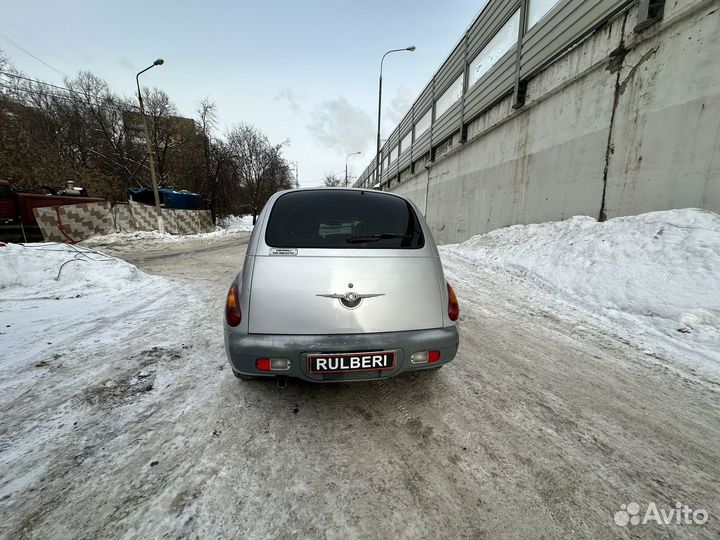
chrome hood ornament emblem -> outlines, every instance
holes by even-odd
[[[359,306],[363,299],[384,296],[384,293],[361,294],[351,291],[344,294],[338,294],[334,293],[328,294],[318,294],[315,296],[334,299],[338,299],[343,306],[349,309],[353,309]]]

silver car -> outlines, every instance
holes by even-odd
[[[324,188],[285,191],[273,195],[259,216],[248,245],[244,266],[227,294],[224,329],[226,351],[234,374],[241,379],[282,375],[315,382],[377,380],[411,371],[438,368],[454,359],[458,346],[458,303],[454,291],[445,280],[438,251],[422,215],[410,200],[390,193],[358,189]]]

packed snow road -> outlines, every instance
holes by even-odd
[[[145,287],[124,311],[88,306],[96,320],[79,330],[68,329],[74,340],[33,349],[33,362],[3,372],[0,441],[0,534],[6,538],[123,538],[296,537],[331,538],[716,537],[720,534],[717,448],[720,441],[720,393],[716,384],[669,367],[565,305],[512,276],[485,270],[447,252],[444,257],[447,276],[458,292],[462,309],[460,351],[455,361],[437,372],[418,373],[374,383],[320,385],[291,381],[285,389],[264,381],[238,382],[228,370],[222,343],[222,307],[227,287],[242,265],[246,238],[228,238],[205,247],[198,241],[144,249],[141,242],[114,251],[146,272],[174,280]],[[707,524],[618,526],[612,516],[629,502],[674,509],[676,501],[709,512]]]

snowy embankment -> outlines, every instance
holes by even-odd
[[[105,446],[108,434],[116,430],[120,435],[138,423],[134,399],[161,399],[162,395],[150,391],[173,384],[174,371],[158,369],[169,346],[179,346],[177,327],[185,337],[192,319],[202,304],[180,285],[162,277],[148,275],[127,262],[83,247],[52,243],[0,245],[0,408],[3,412],[0,436],[0,500],[16,501],[52,482],[53,471],[69,452],[83,457],[83,448],[101,446],[93,439],[102,439]]]
[[[44,355],[60,350],[62,344],[72,343],[86,334],[91,334],[93,342],[113,342],[117,336],[114,332],[122,333],[131,329],[114,325],[127,310],[138,310],[140,306],[152,304],[174,287],[168,280],[148,275],[126,262],[83,247],[52,243],[35,244],[9,244],[0,248],[0,348],[3,352],[0,368],[4,377],[8,377],[11,372],[22,371],[26,364],[41,359]]]
[[[224,229],[249,232],[252,232],[253,228],[253,219],[251,215],[236,216],[232,215],[218,219],[218,225]]]
[[[93,237],[81,243],[86,246],[95,248],[111,246],[116,248],[142,241],[145,246],[162,245],[185,242],[189,240],[201,240],[209,244],[237,237],[240,238],[248,235],[253,230],[252,216],[229,216],[218,220],[218,225],[214,231],[190,235],[180,235],[150,231],[122,232]]]
[[[586,311],[593,317],[610,324],[618,334],[641,346],[647,353],[666,358],[712,380],[720,380],[720,215],[694,208],[650,213],[637,216],[617,218],[600,223],[589,217],[574,217],[566,221],[508,227],[474,237],[463,243],[440,247],[441,254],[457,256],[469,262],[519,277]]]

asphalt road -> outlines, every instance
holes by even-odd
[[[446,273],[458,292],[462,308],[460,352],[454,362],[439,371],[411,374],[382,382],[322,385],[291,381],[285,389],[266,381],[236,381],[227,366],[222,341],[221,315],[226,289],[242,264],[246,239],[222,244],[175,246],[168,252],[133,250],[122,255],[147,272],[172,278],[178,285],[178,296],[138,329],[136,340],[108,352],[109,360],[120,359],[113,392],[106,392],[107,383],[78,388],[58,398],[58,407],[85,407],[92,420],[62,435],[40,486],[4,507],[2,533],[6,538],[295,538],[656,538],[717,538],[720,534],[720,459],[720,404],[718,388],[672,371],[574,313],[538,300],[521,282],[452,260],[446,261]],[[616,525],[612,516],[629,502],[671,509],[678,502],[710,512],[706,525]],[[122,381],[139,368],[152,370],[155,383],[148,391],[123,390]],[[36,419],[52,413],[24,402],[23,414]]]

